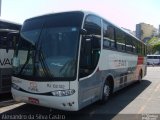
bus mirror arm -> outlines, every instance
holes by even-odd
[[[86,35],[87,34],[87,30],[83,28],[84,29],[80,29],[80,34],[82,35]]]

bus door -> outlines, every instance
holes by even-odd
[[[100,90],[100,74],[97,72],[95,72],[97,67],[100,55],[101,43],[101,19],[95,16],[94,16],[88,15],[90,16],[87,16],[84,24],[84,28],[86,31],[86,35],[84,35],[82,36],[81,45],[80,62],[79,75],[79,99],[81,106],[85,105],[88,103],[90,103],[98,99],[98,97]]]

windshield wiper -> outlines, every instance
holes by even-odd
[[[76,60],[72,59],[68,61],[67,61],[60,70],[60,73],[64,75],[65,76],[67,76],[68,73],[66,72],[73,72],[74,67],[75,68],[74,64],[75,66],[75,61]]]
[[[40,53],[40,57],[39,58],[42,68],[44,72],[45,76],[51,80],[55,77],[51,74],[47,64],[45,63],[45,59],[43,55],[42,50]]]
[[[28,63],[31,55],[30,53],[30,49],[29,48],[26,61],[22,67],[19,73],[20,76],[22,72]]]

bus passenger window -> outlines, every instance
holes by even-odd
[[[6,48],[7,46],[7,33],[5,32],[1,32],[0,35],[0,47],[2,48]]]
[[[103,47],[106,48],[113,48],[114,50],[115,46],[114,33],[114,28],[106,22],[104,20],[103,25],[103,35],[104,33],[103,39],[104,43],[103,41]]]
[[[125,34],[125,38],[126,42],[125,40],[126,47],[126,51],[129,52],[133,52],[133,45],[132,38],[130,36],[126,35]]]
[[[125,51],[125,34],[121,31],[118,29],[116,29],[116,40],[117,50],[124,51]]]

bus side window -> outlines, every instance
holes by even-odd
[[[7,45],[7,33],[5,32],[1,32],[0,35],[0,47],[5,49]]]
[[[154,56],[154,59],[158,59],[158,57],[156,56]]]
[[[115,41],[114,34],[114,30],[113,26],[112,26],[108,23],[105,21],[103,21],[103,48],[110,48],[115,49]]]
[[[14,49],[15,50],[17,46],[19,39],[19,33],[15,32],[17,33],[12,32],[14,33],[11,32],[9,34],[8,32],[7,39],[7,45],[5,45],[9,48],[7,49]]]
[[[137,54],[140,55],[141,51],[141,46],[139,41],[135,41],[138,43],[136,43],[137,49]]]
[[[133,38],[132,40],[133,46],[133,53],[136,54],[136,50],[137,50],[136,46],[136,42]]]
[[[127,35],[125,35],[125,38],[126,42],[125,40],[126,47],[126,51],[129,52],[133,52],[133,46],[132,37],[131,37]]]
[[[117,29],[115,30],[116,40],[117,50],[124,51],[125,51],[125,35],[121,30]]]

